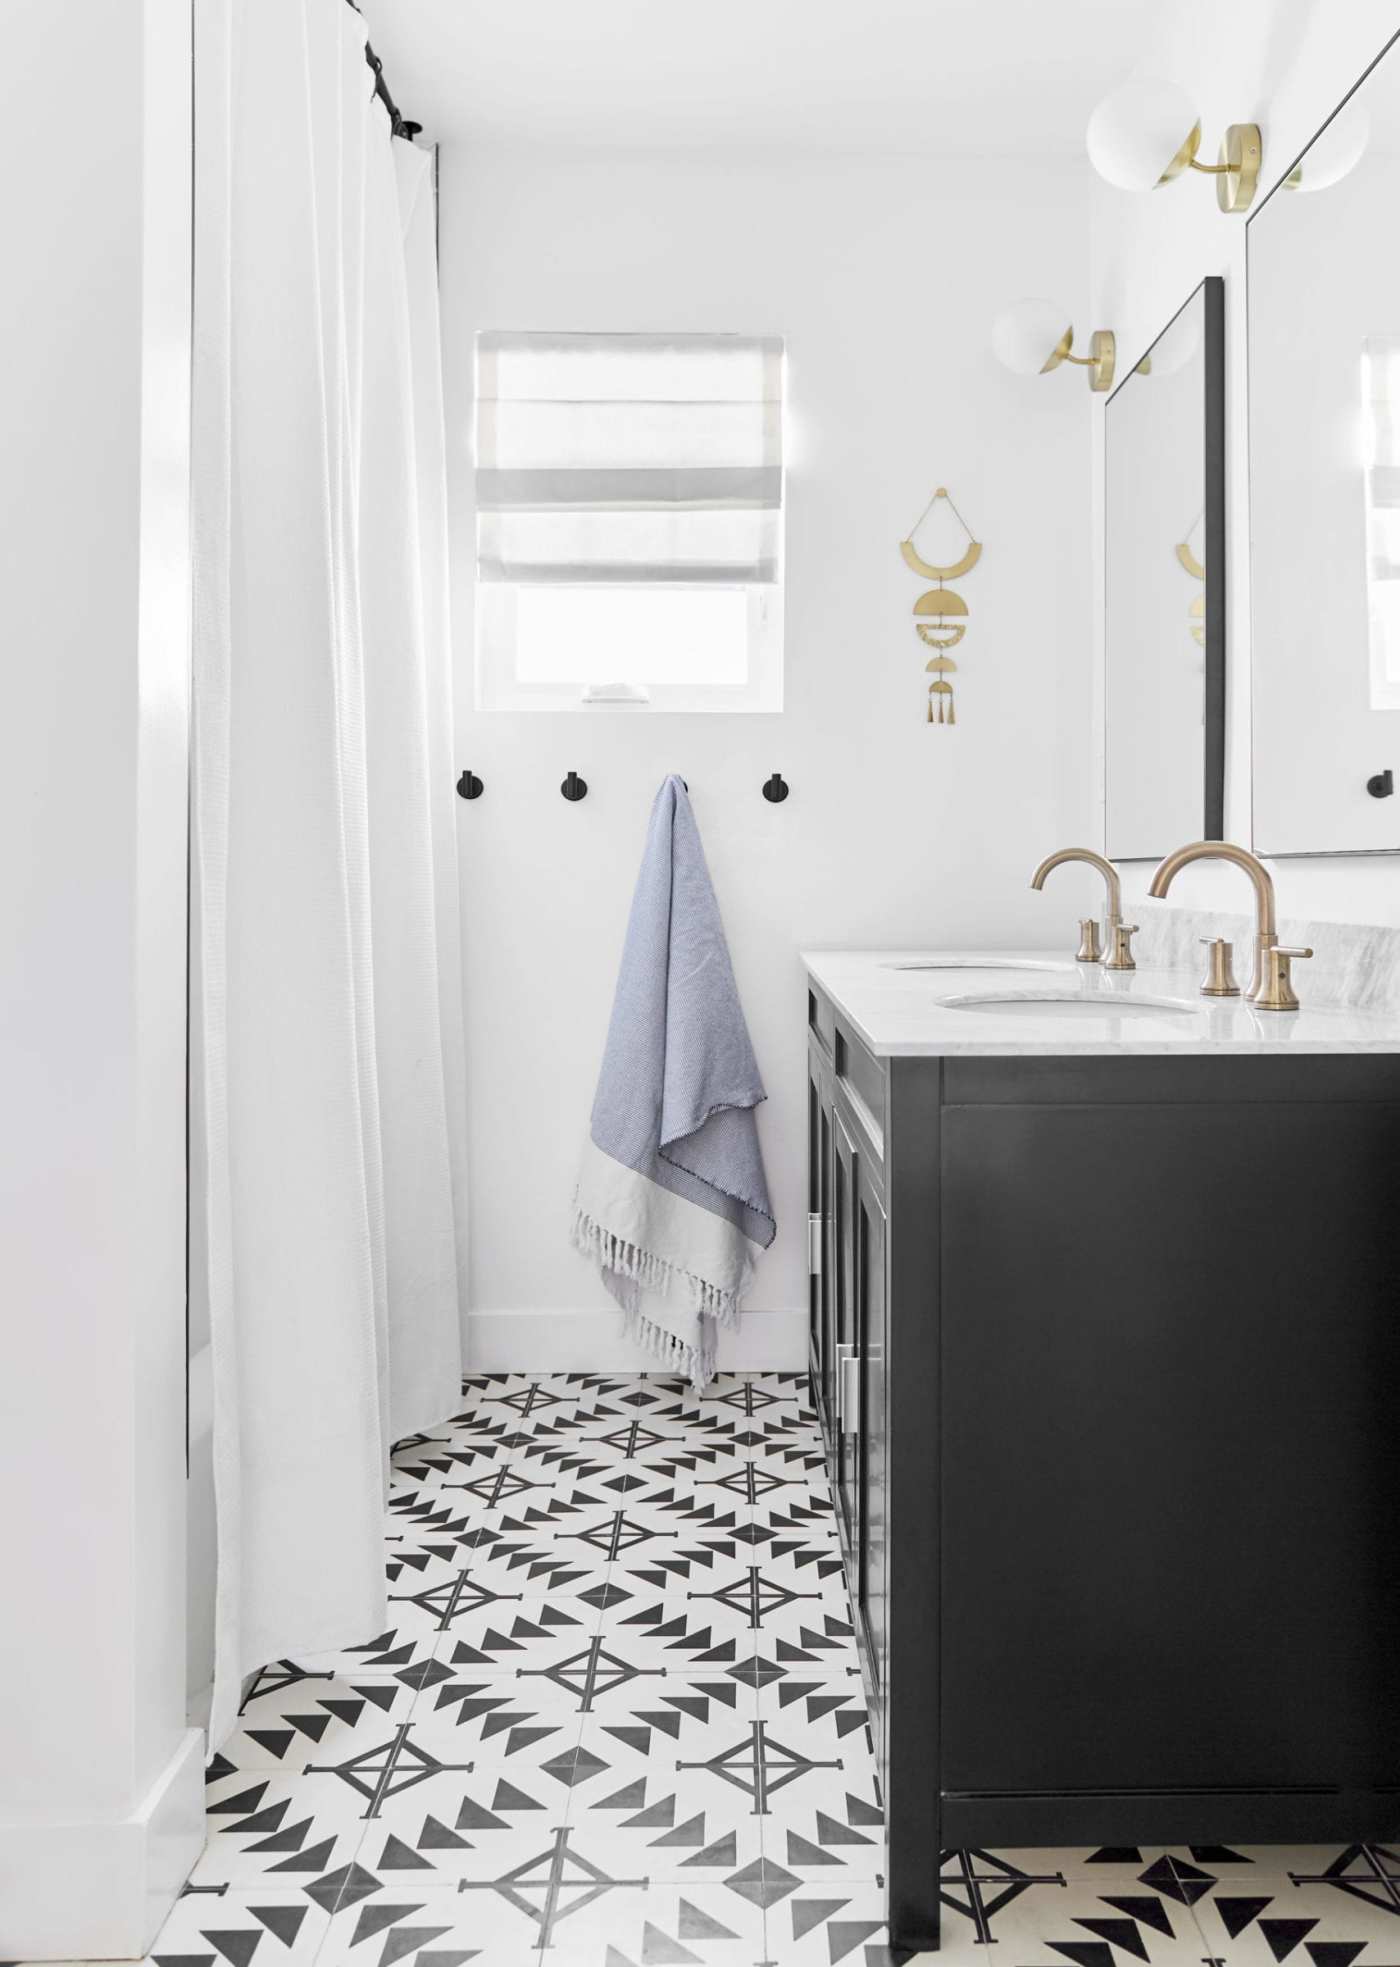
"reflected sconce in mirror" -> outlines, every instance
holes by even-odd
[[[1186,537],[1175,545],[1175,557],[1186,574],[1201,585],[1201,590],[1192,595],[1187,612],[1190,635],[1198,647],[1205,648],[1204,607],[1204,587],[1206,572],[1204,561],[1197,553],[1193,543],[1204,518],[1203,507],[1188,530]]]
[[[1020,300],[1000,312],[992,326],[993,350],[1005,367],[1017,374],[1045,374],[1066,362],[1086,368],[1090,389],[1099,394],[1112,388],[1115,369],[1115,337],[1110,330],[1095,330],[1090,337],[1089,356],[1073,354],[1073,330],[1066,311],[1054,302],[1039,298]]]
[[[1141,78],[1126,82],[1103,99],[1091,115],[1086,134],[1088,152],[1095,170],[1110,184],[1129,191],[1149,191],[1172,182],[1189,170],[1215,176],[1218,205],[1223,212],[1245,212],[1255,196],[1263,158],[1261,128],[1252,122],[1229,125],[1215,165],[1203,164],[1197,159],[1203,130],[1194,104],[1185,89],[1165,80]]]
[[[1284,181],[1284,188],[1311,193],[1331,188],[1348,176],[1364,156],[1370,137],[1370,117],[1363,103],[1351,102],[1343,107],[1315,139],[1303,157]]]

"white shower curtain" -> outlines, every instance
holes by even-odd
[[[451,1413],[459,1397],[463,1195],[460,988],[452,811],[443,438],[430,156],[392,137],[364,57],[364,25],[344,0],[197,0],[196,254],[194,410],[195,706],[191,997],[191,1289],[196,1319],[206,1294],[212,1353],[218,1562],[213,1743],[230,1729],[244,1676],[269,1660],[354,1645],[386,1627],[381,1525],[389,1444]]]

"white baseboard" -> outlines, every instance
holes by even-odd
[[[204,1840],[204,1738],[197,1729],[183,1733],[179,1747],[134,1813],[121,1820],[92,1823],[0,1824],[0,1958],[30,1962],[136,1960],[144,1957],[200,1854]]]
[[[621,1314],[603,1308],[573,1311],[474,1311],[465,1320],[467,1371],[556,1371],[655,1372],[658,1366],[654,1355],[623,1336]],[[726,1371],[801,1370],[807,1361],[808,1319],[806,1310],[785,1311],[744,1310],[735,1328],[719,1333],[718,1365]]]

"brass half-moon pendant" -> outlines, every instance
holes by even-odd
[[[1204,581],[1206,577],[1206,569],[1202,562],[1197,559],[1188,542],[1184,541],[1177,545],[1175,550],[1179,561],[1186,572],[1198,580]]]
[[[947,649],[957,645],[966,633],[966,626],[962,624],[948,624],[944,633],[938,633],[926,625],[919,622],[916,626],[918,635],[927,646],[938,649]]]
[[[972,541],[963,557],[955,563],[945,566],[937,566],[922,560],[908,538],[899,543],[901,552],[911,570],[927,578],[937,580],[945,580],[959,577],[972,569],[980,558],[982,547],[980,542]]]
[[[968,614],[967,602],[954,590],[940,587],[926,591],[914,604],[913,613],[918,617],[943,619],[950,618],[965,618]]]
[[[941,675],[956,673],[958,666],[955,661],[946,656],[938,656],[926,663],[926,673],[936,673]]]

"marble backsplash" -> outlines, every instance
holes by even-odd
[[[1294,963],[1294,984],[1303,1003],[1313,1006],[1340,1006],[1367,1011],[1400,1011],[1400,929],[1375,925],[1327,922],[1280,915],[1279,940],[1284,945],[1313,948],[1313,959]],[[1234,944],[1234,974],[1243,987],[1247,985],[1252,965],[1253,914],[1190,910],[1145,898],[1125,903],[1126,916],[1140,924],[1134,947],[1140,969],[1170,968],[1204,975],[1207,956],[1200,939],[1224,935]]]

